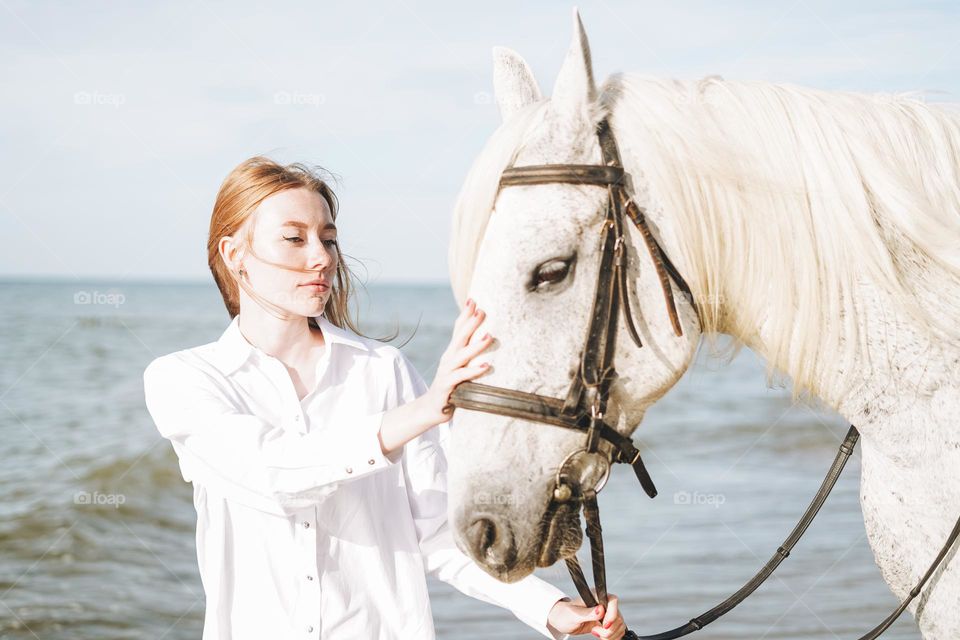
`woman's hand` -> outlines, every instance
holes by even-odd
[[[486,362],[480,365],[467,365],[470,361],[485,349],[494,341],[488,333],[472,344],[469,344],[474,333],[485,318],[485,312],[476,307],[476,303],[472,299],[468,299],[455,323],[450,343],[440,359],[434,381],[425,394],[427,405],[433,414],[437,424],[448,421],[451,417],[455,407],[448,402],[454,388],[461,382],[475,378],[485,373],[490,369]]]
[[[556,603],[548,615],[548,623],[558,631],[573,635],[581,635],[590,633],[599,638],[617,640],[622,639],[626,632],[626,625],[618,609],[618,597],[613,594],[608,594],[608,606],[605,612],[602,604],[592,608],[584,606],[583,600],[579,598],[575,601],[569,602],[561,600]]]
[[[483,365],[467,366],[468,362],[492,343],[493,339],[488,335],[469,345],[470,339],[485,317],[484,312],[478,309],[472,300],[468,300],[456,321],[451,341],[440,360],[435,378],[428,390],[412,401],[384,412],[378,436],[383,455],[392,455],[408,442],[435,426],[450,420],[454,407],[448,401],[455,386],[461,382],[477,377],[488,371],[488,367]]]

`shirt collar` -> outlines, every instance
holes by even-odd
[[[243,364],[255,353],[259,354],[263,353],[259,348],[251,344],[243,335],[239,328],[239,313],[233,319],[216,343],[214,354],[218,365],[225,375],[229,375]],[[363,350],[367,350],[365,343],[352,331],[336,326],[323,316],[314,316],[314,319],[321,330],[327,345],[340,344]]]

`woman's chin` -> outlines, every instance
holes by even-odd
[[[281,311],[292,316],[297,317],[310,318],[319,316],[323,314],[325,308],[325,304],[319,303],[314,304],[305,302],[302,302],[297,304],[277,305]]]
[[[324,311],[325,305],[323,304],[318,304],[316,305],[306,306],[301,314],[306,317],[314,317],[322,315]]]
[[[318,296],[314,296],[302,297],[293,304],[288,306],[288,312],[307,317],[314,317],[322,314],[325,308],[329,296],[325,294]]]

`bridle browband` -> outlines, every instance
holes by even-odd
[[[451,394],[450,404],[463,409],[480,411],[579,431],[585,435],[585,446],[571,453],[558,467],[551,503],[582,502],[591,555],[596,597],[591,592],[576,555],[564,560],[585,606],[607,605],[604,556],[597,495],[609,475],[609,461],[601,457],[606,466],[598,486],[584,489],[564,473],[567,464],[577,453],[598,454],[601,439],[612,447],[611,462],[630,464],[644,491],[652,498],[658,493],[633,441],[604,420],[610,387],[618,375],[613,364],[619,316],[622,312],[629,335],[638,347],[644,346],[632,318],[627,277],[627,246],[624,234],[624,213],[641,233],[661,285],[667,312],[676,336],[683,336],[670,279],[686,294],[702,326],[699,310],[689,287],[649,229],[644,212],[627,193],[626,177],[612,132],[606,118],[596,125],[603,165],[556,164],[509,167],[502,172],[499,187],[565,183],[606,187],[607,203],[601,230],[601,254],[594,300],[578,369],[563,399],[469,381],[460,383]],[[765,581],[788,554],[817,514],[852,453],[860,434],[852,425],[816,496],[784,543],[752,579],[723,602],[685,624],[659,634],[640,636],[629,630],[624,638],[636,640],[672,640],[696,631],[730,611]],[[892,614],[860,640],[871,640],[885,632],[918,594],[960,534],[960,518],[944,546],[917,586]]]

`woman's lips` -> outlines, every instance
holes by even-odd
[[[324,292],[328,291],[330,285],[322,284],[309,284],[300,286],[310,289],[310,291],[317,293]]]

